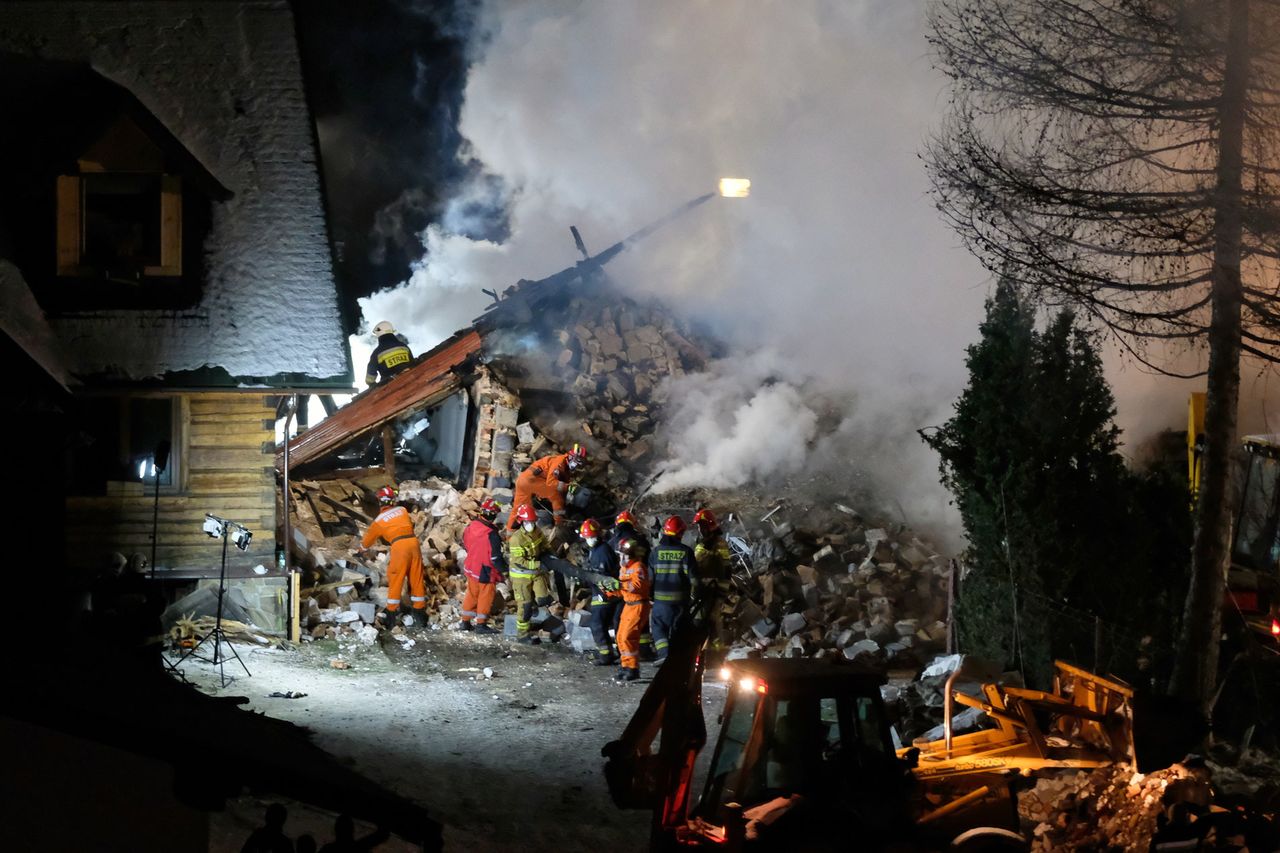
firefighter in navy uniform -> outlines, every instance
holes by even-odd
[[[622,541],[632,539],[641,543],[646,553],[650,550],[649,539],[640,531],[638,521],[630,510],[622,510],[616,517],[613,531],[608,541],[609,548],[617,551]],[[655,656],[649,622],[645,620],[641,626],[641,633],[639,641],[639,659],[646,662],[655,660]],[[617,624],[615,620],[614,627],[616,632]]]
[[[653,601],[650,624],[656,658],[655,663],[662,663],[668,654],[670,641],[692,602],[696,563],[693,550],[680,541],[687,527],[680,517],[673,515],[665,520],[659,542],[649,555],[648,562],[652,579]]]
[[[621,594],[616,585],[608,587],[597,585],[591,600],[591,619],[590,626],[596,647],[590,656],[591,662],[597,665],[611,665],[616,661],[609,632],[618,622],[622,605]],[[584,566],[586,570],[617,579],[619,570],[617,552],[604,541],[600,524],[593,519],[586,519],[579,530],[587,550]]]
[[[411,366],[413,355],[407,344],[407,339],[396,331],[390,322],[383,321],[374,326],[372,333],[377,342],[370,358],[366,372],[366,384],[370,386],[383,382]]]

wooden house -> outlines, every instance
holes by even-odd
[[[29,323],[14,309],[2,327],[10,351],[22,353],[68,395],[56,405],[66,425],[58,447],[24,448],[45,458],[49,490],[64,497],[62,527],[68,567],[93,571],[115,553],[140,554],[172,577],[216,575],[222,548],[201,530],[206,513],[243,523],[254,535],[248,551],[230,550],[231,575],[248,574],[258,564],[276,572],[274,443],[278,398],[284,393],[349,391],[352,374],[333,270],[319,171],[315,130],[306,100],[291,10],[286,2],[211,2],[190,3],[16,2],[0,5],[0,278],[5,301],[28,306]]]

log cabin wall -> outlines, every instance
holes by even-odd
[[[251,568],[259,563],[274,569],[275,551],[274,399],[263,394],[229,393],[189,393],[177,396],[172,485],[160,486],[156,558],[157,567],[180,569],[211,568],[215,576],[221,559],[221,543],[201,531],[206,512],[242,523],[254,533],[249,551],[240,552],[232,544],[228,551],[228,568]],[[102,566],[113,552],[150,556],[155,486],[136,482],[109,482],[106,495],[71,497],[67,500],[68,565],[90,569]]]

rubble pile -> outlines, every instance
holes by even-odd
[[[1032,849],[1036,851],[1062,851],[1086,849],[1147,850],[1155,833],[1167,822],[1166,810],[1174,803],[1190,803],[1207,807],[1210,795],[1207,772],[1176,764],[1166,769],[1147,774],[1138,773],[1125,766],[1106,767],[1089,772],[1040,777],[1034,787],[1020,793],[1018,799],[1019,815],[1032,836]]]
[[[305,481],[294,484],[292,506],[298,507],[296,532],[306,576],[300,599],[300,617],[303,629],[312,638],[341,638],[353,634],[370,645],[376,640],[375,617],[386,606],[388,547],[384,542],[362,551],[360,531],[342,532],[344,512],[338,512],[335,518],[307,526],[304,520],[308,509],[313,506],[317,483]],[[449,624],[459,617],[458,603],[465,584],[458,565],[461,533],[488,492],[479,488],[460,492],[442,480],[406,481],[400,485],[400,499],[410,512],[416,534],[422,546],[429,624]],[[320,481],[330,494],[345,489],[353,501],[348,513],[372,518],[364,511],[376,512],[373,488],[365,489],[356,481],[330,480]]]
[[[494,359],[490,365],[504,385],[520,398],[529,420],[516,437],[511,476],[538,457],[581,441],[593,452],[602,483],[617,490],[635,482],[657,450],[654,437],[666,396],[663,379],[705,369],[709,353],[691,341],[689,330],[660,306],[612,296],[595,301],[576,296],[555,311],[542,311],[529,319],[535,337],[544,343],[537,349],[497,346],[496,350],[511,349],[513,354]],[[556,399],[552,405],[538,405],[538,395],[549,392],[572,400]]]
[[[889,669],[917,669],[945,649],[947,592],[952,569],[950,561],[904,526],[868,523],[850,509],[818,533],[802,531],[787,520],[748,535],[751,547],[750,569],[735,576],[735,592],[723,606],[731,612],[739,637],[729,652],[730,659],[749,656],[824,657],[834,655]]]

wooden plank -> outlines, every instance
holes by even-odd
[[[192,494],[202,493],[217,490],[227,491],[231,490],[249,492],[256,492],[264,488],[275,489],[275,478],[272,471],[258,469],[255,465],[254,469],[218,471],[215,470],[192,472],[188,480],[188,491]]]
[[[220,449],[216,448],[192,448],[187,455],[188,469],[193,472],[207,470],[248,470],[268,464],[272,458],[271,454],[263,451],[259,448]]]
[[[182,276],[182,189],[180,175],[162,175],[161,196],[161,268],[156,274],[166,276]]]
[[[259,421],[246,419],[242,420],[233,420],[223,417],[215,420],[193,423],[190,429],[191,437],[215,438],[221,436],[227,436],[254,435],[258,441],[274,441],[275,435],[274,430],[263,427]]]
[[[261,419],[274,418],[275,410],[274,406],[268,404],[266,397],[256,394],[220,394],[216,395],[194,394],[190,398],[192,416],[221,415],[236,415]]]
[[[270,442],[271,438],[270,434],[259,431],[234,434],[212,435],[197,433],[193,433],[188,442],[188,447],[195,448],[256,449],[261,452],[264,444]],[[273,457],[274,444],[271,451],[266,454]]]
[[[56,266],[57,274],[63,276],[77,275],[81,254],[81,209],[80,178],[76,176],[59,175],[56,181],[57,212],[56,217]]]
[[[321,501],[327,504],[357,520],[367,524],[372,522],[372,518],[348,504],[334,499],[326,494],[319,493],[318,496]]]

